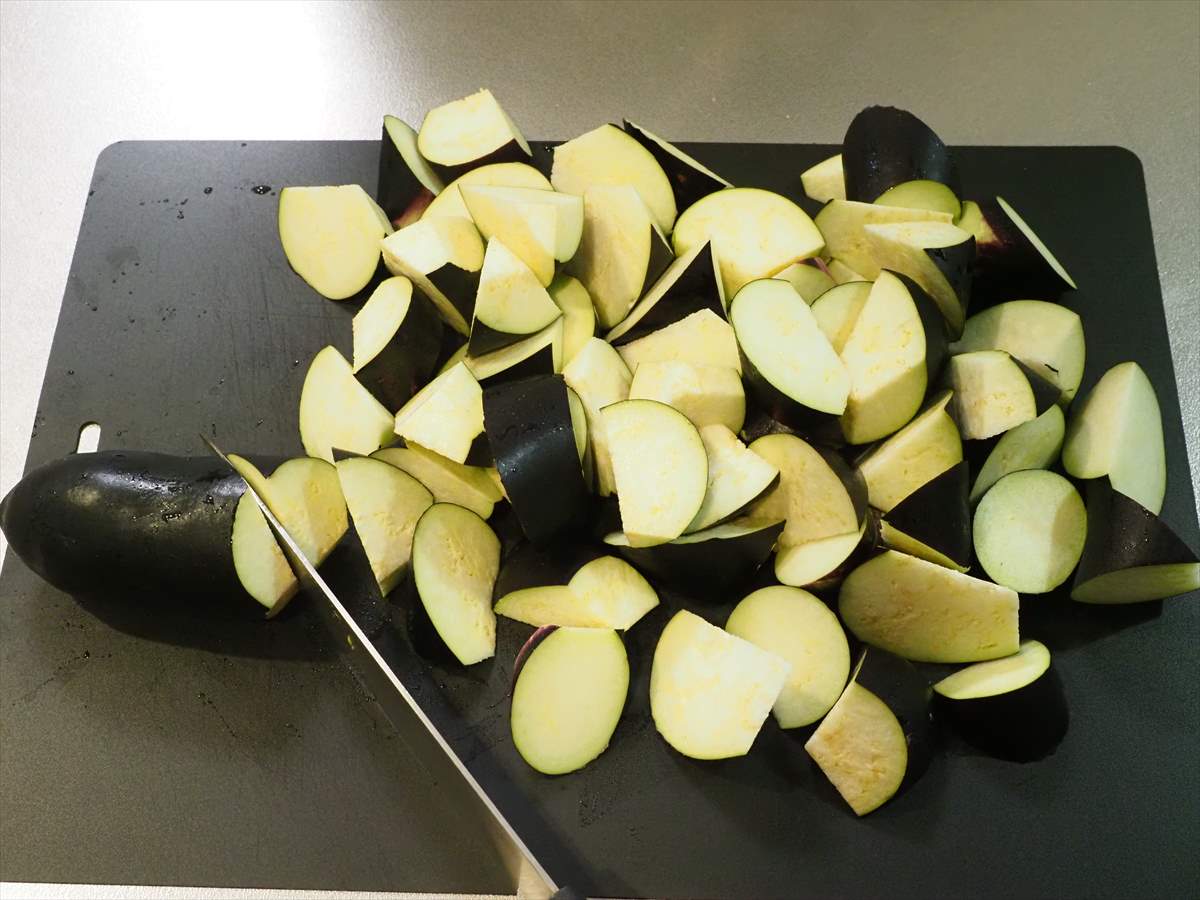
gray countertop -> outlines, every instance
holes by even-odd
[[[1192,473],[1200,472],[1200,11],[1198,3],[611,3],[504,3],[122,4],[25,3],[7,0],[0,13],[0,495],[21,473],[75,237],[96,155],[110,142],[128,139],[294,139],[375,138],[384,111],[417,124],[427,108],[489,85],[530,137],[568,137],[623,114],[679,140],[838,142],[855,111],[874,102],[908,107],[927,119],[949,144],[1120,145],[1135,151],[1144,165]],[[1129,297],[1131,316],[1141,298]]]

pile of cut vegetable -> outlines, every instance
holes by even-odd
[[[495,656],[497,615],[535,629],[512,665],[511,739],[526,763],[547,775],[577,771],[607,749],[627,699],[631,673],[623,636],[663,600],[676,607],[652,654],[649,700],[656,729],[676,752],[701,760],[746,755],[770,715],[781,729],[810,728],[805,749],[857,815],[873,811],[922,773],[935,719],[999,756],[1029,761],[1052,751],[1066,730],[1066,703],[1046,646],[1019,630],[1019,595],[1047,594],[1070,581],[1073,600],[1096,605],[1160,600],[1200,588],[1198,558],[1159,517],[1166,485],[1162,423],[1154,388],[1136,361],[1114,366],[1078,401],[1085,360],[1084,323],[1057,299],[1076,283],[1014,206],[1001,197],[963,198],[953,155],[931,129],[907,111],[872,106],[853,118],[840,153],[799,174],[806,195],[825,204],[814,220],[787,196],[731,183],[640,125],[602,125],[545,153],[533,150],[488,90],[429,111],[419,131],[385,116],[375,197],[357,185],[284,188],[279,199],[279,235],[291,268],[324,298],[354,302],[352,361],[328,346],[311,361],[298,406],[304,459],[211,461],[123,451],[70,457],[30,473],[5,500],[0,520],[15,552],[61,589],[243,591],[276,615],[296,592],[298,583],[245,484],[252,485],[317,566],[352,532],[382,594],[413,608],[462,667]],[[553,578],[501,592],[506,568],[523,552],[580,559]],[[488,524],[503,503],[521,539],[509,543]],[[913,663],[963,664],[937,683]],[[709,622],[713,600],[736,604],[725,622]]]

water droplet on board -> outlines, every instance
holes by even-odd
[[[178,210],[176,219],[181,220],[185,219],[185,216],[182,210]]]
[[[214,189],[210,186],[203,188],[203,193],[207,195],[208,195],[212,194],[213,190]]]
[[[267,185],[257,185],[251,189],[253,193],[260,196],[268,194],[271,191],[271,187]]]

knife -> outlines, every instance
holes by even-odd
[[[568,888],[560,888],[540,863],[426,715],[354,619],[253,486],[247,483],[247,491],[263,514],[305,593],[311,595],[340,652],[347,656],[353,668],[412,751],[450,794],[450,801],[466,814],[484,822],[490,837],[513,881],[518,897],[533,900],[552,897],[562,900],[579,896]],[[231,461],[208,437],[199,435],[210,451],[233,469]]]

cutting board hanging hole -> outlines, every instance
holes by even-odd
[[[80,427],[77,444],[75,450],[76,453],[88,453],[95,452],[98,448],[101,431],[101,426],[95,422],[86,422]]]

